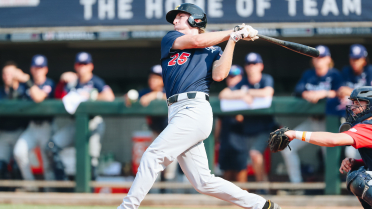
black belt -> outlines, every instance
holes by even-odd
[[[167,101],[168,106],[172,105],[172,104],[177,102],[179,101],[178,98],[178,94],[177,94],[175,95],[174,95],[168,98]],[[195,99],[197,92],[193,92],[195,93],[187,93],[187,98],[190,99]],[[209,95],[205,94],[205,98],[208,102],[209,100]]]

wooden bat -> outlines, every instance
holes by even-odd
[[[319,51],[316,49],[315,48],[300,44],[292,42],[282,40],[278,39],[263,35],[258,34],[259,39],[273,43],[288,49],[301,54],[312,57],[319,57]]]

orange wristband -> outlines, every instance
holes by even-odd
[[[302,141],[305,141],[306,137],[306,133],[308,132],[304,131],[302,135]]]

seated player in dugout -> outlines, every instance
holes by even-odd
[[[162,76],[162,69],[161,65],[154,65],[151,69],[149,74],[148,81],[148,87],[143,89],[138,92],[138,96],[140,104],[145,107],[149,105],[152,101],[157,100],[166,100],[166,96]],[[154,133],[155,137],[161,133],[167,125],[167,120],[168,120],[166,116],[148,116],[146,119],[150,129]],[[124,95],[126,106],[130,106],[132,102],[137,101],[137,97],[133,98],[128,97],[129,92]]]
[[[23,117],[1,116],[0,129],[0,179],[11,179],[12,177],[11,173],[8,171],[9,163],[11,162],[13,147],[19,137],[28,125],[29,121],[27,117]],[[0,100],[18,100],[25,99],[26,95],[26,91],[27,87],[24,83],[29,79],[28,75],[22,72],[22,70],[18,69],[16,63],[12,61],[7,61],[2,70],[2,77],[4,85],[0,87]],[[0,188],[3,191],[4,188]]]
[[[138,92],[138,96],[140,104],[145,107],[149,105],[152,101],[157,100],[166,100],[166,95],[163,82],[162,75],[162,69],[161,65],[154,65],[151,69],[149,74],[148,81],[148,88],[143,89]],[[153,133],[156,138],[164,129],[168,123],[168,118],[165,116],[146,116],[147,123],[149,127]],[[137,101],[137,99],[128,97],[129,92],[124,95],[126,106],[130,106],[132,102]]]
[[[313,68],[306,70],[297,84],[295,88],[295,95],[304,99],[312,103],[318,103],[319,100],[326,99],[326,115],[334,115],[341,116],[343,111],[336,108],[340,105],[340,100],[336,97],[336,93],[342,84],[342,77],[338,70],[333,67],[333,62],[329,48],[323,45],[320,45],[316,47],[320,54],[318,58],[312,58],[312,62]],[[291,151],[287,148],[281,152],[285,162],[290,181],[293,183],[298,183],[303,181],[300,164],[300,159],[298,153],[300,149],[301,149],[308,144],[301,141],[295,141],[291,145],[292,150]],[[296,127],[296,130],[325,131],[325,116],[312,116]],[[323,156],[325,156],[325,148],[322,149]]]
[[[342,72],[343,80],[343,84],[337,92],[337,96],[338,96],[341,102],[340,109],[345,110],[346,106],[351,104],[348,98],[353,90],[356,88],[364,86],[372,86],[372,65],[369,64],[368,53],[366,49],[363,45],[355,44],[350,47],[349,57],[349,61],[350,65],[343,68]],[[351,146],[347,146],[345,149],[345,156],[353,158],[360,158],[360,157],[356,149]]]
[[[32,118],[27,128],[19,138],[14,148],[14,156],[20,169],[23,179],[28,180],[33,180],[35,179],[31,171],[29,153],[33,148],[40,147],[41,155],[42,156],[44,176],[45,180],[53,180],[53,173],[45,153],[45,148],[52,134],[52,125],[51,125],[53,117],[47,116],[38,116]],[[30,71],[32,76],[32,80],[26,73],[28,80],[24,83],[27,85],[26,98],[37,103],[41,102],[49,98],[53,98],[55,83],[49,78],[47,78],[48,66],[47,58],[42,55],[35,55],[32,59]],[[35,187],[24,188],[27,190],[36,191]]]
[[[348,145],[352,146],[358,150],[362,158],[359,160],[351,158],[345,158],[342,162],[339,171],[342,173],[347,172],[347,189],[353,193],[359,200],[364,208],[370,209],[372,206],[372,187],[370,187],[372,178],[371,172],[372,164],[372,142],[371,138],[372,134],[372,87],[368,86],[360,87],[353,90],[349,98],[352,102],[352,105],[347,105],[346,110],[347,118],[345,123],[340,126],[340,133],[318,132],[313,132],[290,130],[285,133],[291,141],[289,145],[292,147],[293,142],[300,141],[304,143],[308,143],[324,147],[346,146]]]
[[[344,81],[342,85],[337,92],[337,96],[341,99],[345,98],[347,100],[353,90],[356,88],[364,86],[372,86],[372,65],[369,64],[368,53],[366,49],[363,45],[355,44],[350,47],[349,58],[349,66],[345,66],[342,70],[342,74]]]
[[[218,145],[219,142],[219,158],[218,156],[219,167],[223,172],[223,178],[229,181],[246,182],[247,178],[246,168],[247,160],[247,153],[246,146],[242,146],[241,143],[236,143],[239,138],[232,136],[235,130],[242,130],[241,121],[236,118],[243,117],[240,115],[236,116],[219,116],[216,123],[215,132],[215,140]],[[228,75],[226,79],[225,79],[227,86],[226,88],[232,88],[238,84],[242,80],[243,68],[237,65],[232,65]]]
[[[267,146],[267,136],[271,131],[275,129],[276,125],[272,116],[249,116],[237,115],[236,120],[241,123],[233,129],[231,129],[231,133],[229,139],[229,143],[243,152],[247,153],[245,159],[240,162],[242,167],[244,164],[243,178],[247,179],[247,173],[246,169],[247,165],[247,161],[249,158],[252,162],[255,173],[255,177],[256,181],[267,181],[268,179],[267,175],[264,170],[263,154]],[[261,55],[253,52],[246,55],[245,60],[245,65],[244,67],[246,75],[237,85],[231,88],[225,88],[220,94],[220,99],[238,99],[243,100],[250,105],[256,97],[272,97],[274,93],[274,82],[271,75],[262,73],[264,66]]]
[[[81,52],[76,55],[76,57],[74,66],[76,73],[71,72],[67,72],[61,75],[61,79],[56,88],[55,97],[61,99],[70,92],[75,91],[83,97],[90,100],[112,101],[115,99],[112,89],[100,78],[92,73],[94,68],[92,57],[88,52]],[[67,177],[64,171],[64,166],[59,156],[59,152],[63,149],[74,146],[76,129],[74,120],[71,118],[67,125],[58,130],[52,137],[47,147],[48,152],[48,156],[52,158],[53,166],[57,180],[65,180]],[[104,133],[105,128],[105,124],[101,116],[96,116],[91,118],[90,117],[89,126],[90,135],[89,142],[89,152],[91,157],[92,171],[92,177],[94,178],[97,174],[98,159],[100,155],[101,147],[101,139]]]
[[[148,88],[143,89],[139,92],[139,96],[140,102],[142,106],[147,106],[154,100],[166,100],[166,96],[162,77],[162,69],[161,65],[156,65],[151,68],[151,69],[148,80]]]

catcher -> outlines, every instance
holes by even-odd
[[[372,159],[372,86],[364,86],[353,90],[349,98],[352,102],[352,105],[346,106],[347,122],[340,126],[340,133],[318,132],[311,132],[290,130],[286,127],[275,131],[270,134],[269,145],[271,151],[275,152],[283,150],[292,140],[296,139],[320,146],[329,147],[351,145],[358,150],[362,158],[359,160],[351,158],[345,158],[342,162],[339,170],[341,173],[348,172],[347,177],[347,189],[353,193],[359,200],[364,208],[372,209],[372,189],[370,186],[372,182]]]

